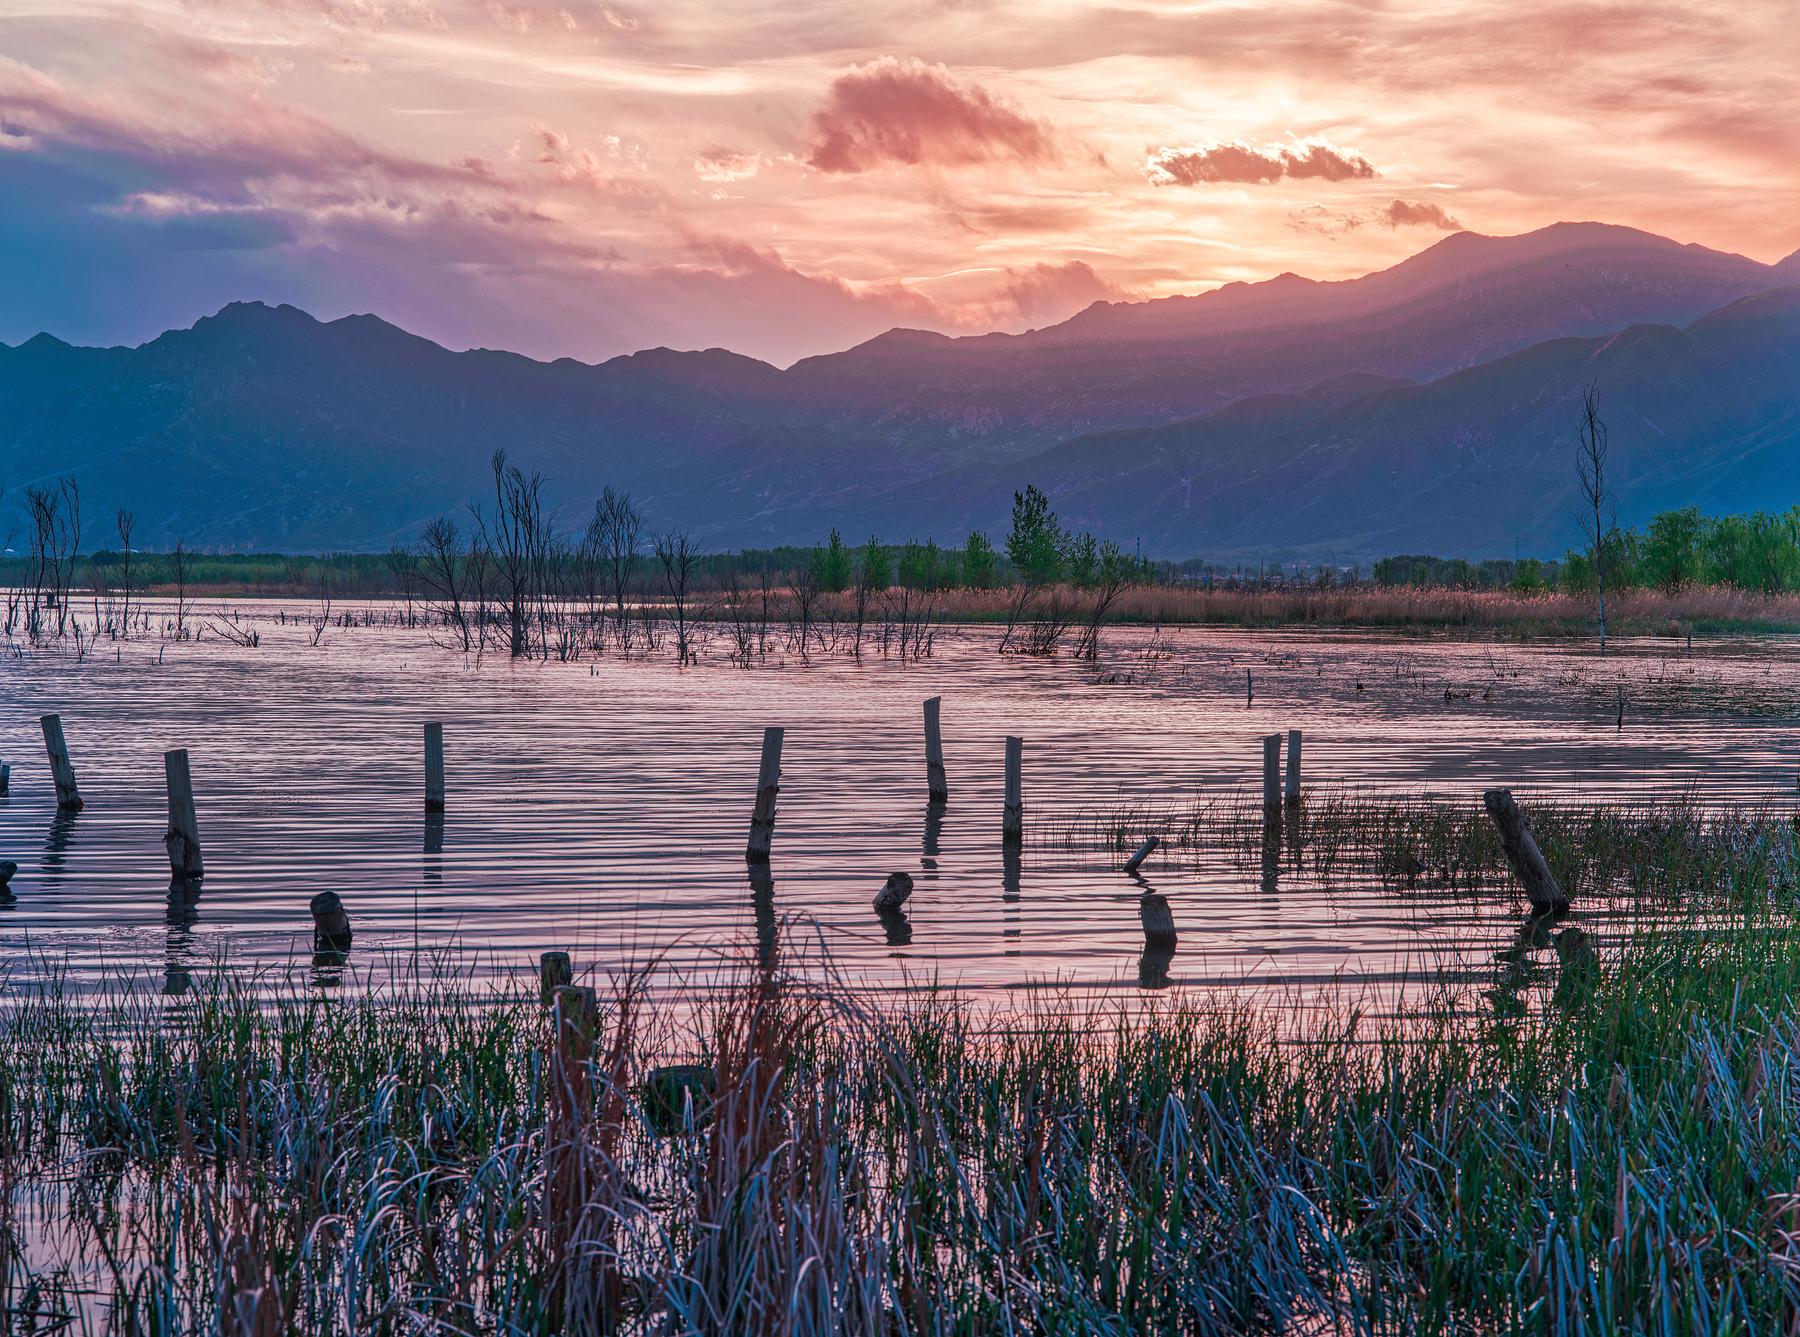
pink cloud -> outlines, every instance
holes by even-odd
[[[1240,141],[1207,146],[1165,147],[1152,154],[1145,168],[1153,184],[1189,186],[1218,183],[1265,184],[1288,178],[1336,181],[1374,178],[1377,170],[1360,155],[1343,152],[1323,142],[1310,142],[1291,147],[1254,148]]]
[[[1390,229],[1405,226],[1429,226],[1445,231],[1461,231],[1463,225],[1437,204],[1426,202],[1411,202],[1395,198],[1382,212],[1380,218]]]
[[[953,166],[1004,159],[1026,162],[1046,162],[1058,156],[1048,127],[975,85],[956,83],[944,67],[885,57],[850,69],[833,80],[825,101],[811,116],[814,141],[806,159],[814,168],[831,173],[858,173],[888,164]]]

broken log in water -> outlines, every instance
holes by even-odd
[[[910,875],[902,871],[889,875],[881,891],[874,897],[873,906],[878,911],[898,910],[913,892],[914,882]]]
[[[186,749],[174,749],[165,753],[165,774],[167,797],[168,824],[164,839],[173,878],[185,881],[199,880],[204,873],[188,755]]]
[[[747,860],[763,862],[769,859],[779,790],[780,762],[784,736],[784,728],[772,726],[764,730],[757,791],[746,852]]]
[[[351,946],[353,935],[348,915],[339,896],[333,891],[324,891],[314,896],[308,905],[315,923],[315,952],[344,952]]]
[[[1567,908],[1569,900],[1554,876],[1526,825],[1521,812],[1509,789],[1492,789],[1484,792],[1483,801],[1487,812],[1500,836],[1508,862],[1521,882],[1534,909],[1548,911]]]
[[[41,716],[40,722],[55,789],[58,808],[65,811],[79,810],[84,806],[78,788],[60,717],[54,714]]]
[[[1123,871],[1128,874],[1135,874],[1144,862],[1158,847],[1160,843],[1159,838],[1153,835],[1146,838],[1143,842],[1125,863]]]

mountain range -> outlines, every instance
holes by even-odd
[[[783,369],[723,350],[649,350],[594,365],[486,350],[453,352],[366,314],[323,323],[293,307],[240,303],[134,348],[81,348],[44,334],[0,351],[0,482],[9,493],[68,474],[80,480],[91,547],[115,505],[136,510],[140,544],[267,550],[377,549],[413,538],[428,518],[480,498],[494,449],[543,474],[572,526],[606,482],[632,490],[655,527],[683,526],[710,548],[819,540],[826,531],[958,542],[971,526],[1003,533],[1012,492],[1029,480],[1044,488],[1065,522],[1166,557],[1364,559],[1389,552],[1556,553],[1575,539],[1574,417],[1583,388],[1592,383],[1609,426],[1621,521],[1688,503],[1722,511],[1800,503],[1800,251],[1775,266],[1607,224],[1573,222],[1510,238],[1458,232],[1394,267],[1341,283],[1282,276],[1187,297],[1095,305],[1049,329],[961,338],[905,329]]]

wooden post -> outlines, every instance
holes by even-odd
[[[1508,789],[1493,789],[1484,792],[1483,801],[1487,812],[1499,834],[1509,863],[1523,885],[1534,910],[1547,911],[1565,909],[1570,902],[1555,878],[1524,821],[1522,814]]]
[[[0,763],[0,798],[9,795],[10,775],[10,763]]]
[[[1003,825],[1003,843],[1011,845],[1022,844],[1022,738],[1009,736],[1005,740],[1005,789]]]
[[[1140,919],[1146,942],[1174,942],[1177,936],[1171,909],[1167,898],[1161,894],[1147,893],[1140,900]]]
[[[41,717],[40,721],[56,793],[58,808],[65,811],[80,810],[84,805],[78,789],[74,770],[59,715],[51,714]]]
[[[443,811],[445,806],[444,751],[443,726],[438,721],[424,724],[425,796],[425,807],[427,811]]]
[[[1271,734],[1264,737],[1264,764],[1263,787],[1265,820],[1271,820],[1278,816],[1280,809],[1281,754],[1282,739],[1280,734]]]
[[[167,797],[168,823],[164,838],[173,878],[197,881],[204,873],[194,802],[188,753],[184,748],[165,752],[165,773]]]
[[[780,763],[784,734],[783,728],[771,726],[764,730],[757,791],[746,852],[747,861],[767,862],[769,858],[779,789]]]
[[[553,994],[559,1051],[574,1063],[584,1064],[590,1056],[599,1016],[597,993],[593,987],[565,985],[557,988]]]
[[[1618,685],[1616,697],[1617,710],[1616,729],[1622,733],[1625,699],[1622,685]]]
[[[315,924],[315,952],[343,952],[351,946],[353,935],[349,919],[339,896],[333,891],[325,891],[313,896],[309,906]]]
[[[932,697],[923,703],[928,793],[928,801],[933,804],[946,804],[948,795],[942,748],[940,725],[940,713],[941,697]]]
[[[1285,787],[1284,800],[1290,804],[1298,803],[1301,796],[1301,768],[1302,734],[1298,729],[1288,730]]]
[[[572,983],[572,965],[569,953],[561,951],[547,951],[540,954],[540,1004],[547,1008],[554,1002],[557,990]]]
[[[1251,670],[1246,668],[1246,703],[1247,707],[1253,704],[1253,675]]]
[[[1128,874],[1135,874],[1143,863],[1159,846],[1159,838],[1153,835],[1146,838],[1143,842],[1125,863],[1123,871]]]

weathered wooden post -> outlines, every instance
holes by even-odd
[[[10,763],[0,762],[0,798],[9,795],[10,775]]]
[[[191,779],[188,753],[184,748],[165,752],[165,773],[168,815],[168,824],[164,839],[173,878],[183,880],[198,880],[204,872]]]
[[[1170,906],[1166,897],[1157,893],[1147,893],[1139,899],[1140,920],[1146,941],[1151,943],[1174,942],[1177,936]]]
[[[557,990],[572,983],[572,963],[568,953],[561,951],[547,951],[540,954],[539,963],[541,1005],[547,1008],[554,1002]]]
[[[1616,730],[1622,732],[1625,701],[1623,688],[1620,684],[1617,688],[1616,704],[1617,708]]]
[[[1287,745],[1285,787],[1284,795],[1286,803],[1293,804],[1300,802],[1301,792],[1301,770],[1302,732],[1297,729],[1290,729],[1287,736]]]
[[[1008,735],[1005,740],[1005,778],[1003,828],[1003,844],[1016,846],[1022,843],[1022,738]]]
[[[65,811],[76,811],[85,806],[78,790],[75,773],[65,739],[60,716],[50,714],[41,717],[41,726],[56,793],[58,808]]]
[[[315,925],[315,952],[327,952],[340,953],[348,950],[352,943],[353,935],[349,919],[341,900],[335,892],[329,890],[317,894],[311,900],[309,906]]]
[[[1246,668],[1246,703],[1247,707],[1253,704],[1253,675],[1251,670]]]
[[[1280,794],[1282,737],[1278,734],[1265,735],[1263,742],[1263,801],[1265,824],[1278,822],[1281,804]]]
[[[424,725],[425,795],[425,809],[429,812],[443,811],[445,807],[444,750],[443,725],[439,722],[429,722]]]
[[[928,793],[928,803],[940,805],[946,804],[948,797],[940,728],[940,713],[941,697],[932,697],[923,703]]]
[[[1160,842],[1157,836],[1152,835],[1147,837],[1125,863],[1123,871],[1128,874],[1136,874],[1143,863],[1158,847]]]
[[[1549,911],[1565,909],[1570,902],[1550,869],[1528,828],[1509,789],[1492,789],[1484,792],[1483,800],[1487,813],[1499,833],[1508,862],[1523,885],[1534,910]]]
[[[780,762],[784,733],[783,728],[772,726],[764,730],[757,791],[746,852],[746,860],[764,862],[769,860],[779,790]]]

